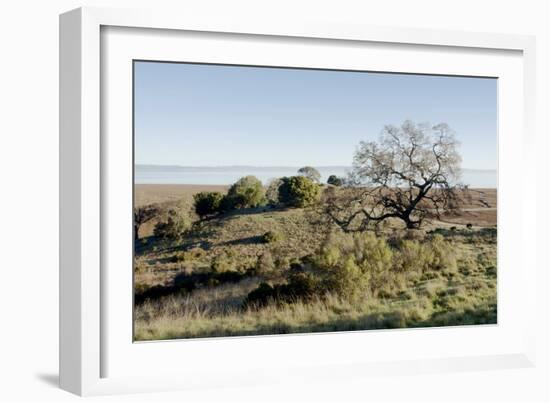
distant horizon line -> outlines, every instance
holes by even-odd
[[[135,167],[145,168],[144,167],[162,168],[205,169],[230,168],[246,168],[269,169],[277,168],[298,169],[307,166],[313,167],[317,169],[321,168],[352,168],[352,165],[260,165],[246,164],[242,165],[238,164],[222,165],[189,165],[167,164],[149,164],[135,163]],[[461,168],[462,170],[469,171],[488,171],[493,172],[497,171],[497,168]]]

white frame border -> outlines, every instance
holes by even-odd
[[[100,120],[100,26],[111,26],[186,30],[197,31],[348,40],[490,49],[515,50],[523,52],[525,101],[524,106],[524,156],[526,161],[534,161],[535,151],[535,39],[529,36],[399,28],[391,28],[325,23],[235,19],[214,20],[210,18],[156,12],[148,10],[129,10],[94,8],[80,8],[60,15],[60,386],[64,389],[80,395],[90,395],[192,388],[201,385],[174,377],[166,377],[162,379],[100,378],[101,351],[100,322],[101,314],[100,263],[100,189],[101,185]],[[373,374],[395,375],[407,373],[455,371],[534,366],[535,323],[533,318],[528,318],[527,341],[524,354],[468,358],[425,360],[380,364],[359,363],[341,369],[342,379]],[[526,257],[524,270],[527,277],[525,294],[528,306],[534,307],[536,283],[535,243],[524,240],[523,247]],[[334,372],[315,368],[306,375],[309,380],[334,380]],[[525,178],[524,186],[531,189],[531,195],[536,186],[536,178],[530,175]],[[534,208],[522,212],[525,219],[534,221],[537,215]],[[277,381],[254,376],[246,384]],[[293,375],[290,370],[282,380],[288,383]],[[303,382],[306,376],[301,372],[297,379]],[[330,379],[324,379],[323,373],[331,373]]]

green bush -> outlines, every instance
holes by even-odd
[[[319,277],[312,273],[302,272],[292,272],[289,277],[287,283],[282,285],[279,292],[283,295],[286,302],[292,302],[298,300],[308,300],[321,295],[324,291],[322,282]]]
[[[426,244],[411,240],[402,240],[399,246],[399,253],[395,253],[395,267],[397,271],[403,272],[408,274],[417,273],[420,275],[424,272],[431,269],[432,264],[434,260],[434,254],[429,246]]]
[[[265,203],[265,195],[263,186],[260,180],[253,176],[249,175],[240,179],[230,187],[223,203],[223,207],[228,210],[255,207]]]
[[[224,197],[220,192],[199,192],[193,196],[194,202],[194,208],[196,213],[202,218],[206,216],[214,214],[220,212],[222,202]]]
[[[279,198],[279,187],[280,187],[282,183],[282,179],[278,178],[277,178],[270,181],[268,186],[267,187],[265,196],[268,204],[274,206],[278,205],[280,201]]]
[[[313,257],[313,264],[325,277],[324,285],[327,291],[334,292],[345,297],[354,298],[362,294],[369,293],[375,295],[390,279],[390,271],[392,270],[393,252],[384,239],[376,237],[373,233],[365,233],[333,235],[322,247],[318,255]]]
[[[279,201],[287,206],[298,207],[306,207],[312,205],[318,201],[320,197],[320,186],[307,177],[303,176],[293,176],[291,177],[287,177],[281,178],[282,182],[279,188]]]
[[[429,243],[429,246],[434,256],[431,265],[431,269],[436,270],[456,271],[457,265],[456,253],[451,243],[445,240],[444,236],[437,234],[433,235]]]
[[[444,269],[448,271],[455,271],[457,268],[457,263],[456,254],[450,242],[446,241],[442,235],[436,234],[428,241],[419,242],[415,240],[401,240],[398,246],[398,251],[395,255],[394,265],[396,270],[408,274],[409,278],[416,273],[420,276],[427,271],[439,271]]]
[[[171,209],[166,214],[165,218],[157,223],[154,228],[154,236],[167,240],[178,240],[191,226],[191,221],[188,215],[182,211],[177,209]]]
[[[329,184],[335,186],[342,186],[344,181],[343,180],[343,179],[335,175],[330,175],[327,180],[327,184]]]
[[[244,307],[259,307],[267,305],[271,301],[276,301],[276,292],[274,288],[269,284],[263,281],[258,287],[249,293],[243,302]]]

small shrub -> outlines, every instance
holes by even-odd
[[[276,231],[267,231],[262,237],[262,242],[265,243],[270,244],[279,242],[283,240],[285,236],[281,233]]]
[[[315,204],[320,198],[320,186],[307,177],[303,176],[295,176],[291,177],[285,177],[281,179],[282,183],[279,187],[279,201],[287,206],[296,207],[306,207]]]
[[[294,273],[290,275],[287,282],[273,286],[265,282],[261,283],[259,287],[249,293],[242,304],[246,307],[259,307],[264,306],[271,302],[278,303],[293,303],[299,301],[306,301],[318,296],[322,295],[323,289],[319,277],[313,274],[301,272],[302,273]]]
[[[396,270],[409,274],[414,273],[421,275],[422,273],[431,269],[434,258],[434,254],[428,244],[420,243],[418,241],[406,240],[402,240],[399,246],[399,253],[395,254],[395,266]]]
[[[180,238],[191,226],[191,221],[188,215],[182,212],[181,210],[172,209],[167,212],[166,217],[164,220],[157,223],[154,228],[154,235],[158,238],[175,240]]]
[[[343,179],[335,175],[330,175],[327,180],[327,184],[329,184],[335,186],[342,186],[344,182]]]
[[[313,257],[312,263],[325,277],[324,285],[326,290],[345,297],[354,298],[368,291],[374,295],[383,285],[391,280],[390,272],[392,268],[393,252],[384,239],[376,237],[373,233],[352,234],[332,235],[322,247],[318,255]]]
[[[438,234],[432,236],[429,244],[431,250],[434,255],[433,261],[431,264],[431,268],[435,270],[440,270],[444,269],[448,271],[454,271],[457,269],[457,265],[456,254],[450,242],[446,241],[442,235]]]
[[[290,274],[287,284],[280,286],[279,293],[284,296],[284,300],[291,302],[298,300],[308,300],[317,296],[321,296],[324,290],[319,277],[312,273],[300,272]]]
[[[283,181],[279,178],[278,178],[271,180],[266,190],[266,192],[265,196],[268,204],[272,206],[276,206],[280,203],[279,196],[279,187],[281,186],[282,182]]]
[[[197,215],[202,218],[220,212],[221,207],[224,196],[219,192],[200,192],[194,195],[193,194],[194,204],[194,208]]]
[[[280,270],[285,270],[290,268],[292,260],[287,256],[282,256],[275,259],[275,265],[276,269]]]
[[[276,295],[275,289],[269,284],[265,282],[261,282],[259,286],[248,294],[243,303],[244,307],[259,307],[267,305],[268,302],[275,299]]]
[[[223,273],[236,270],[236,266],[234,260],[224,255],[219,255],[214,258],[211,264],[211,270],[215,273]]]
[[[473,225],[471,223],[467,223],[466,225],[467,229],[472,229]]]

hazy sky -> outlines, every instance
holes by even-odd
[[[135,160],[137,164],[181,165],[188,166],[250,165],[265,166],[300,166],[351,165],[354,150],[360,141],[376,139],[385,124],[398,125],[408,118],[416,122],[447,123],[457,132],[464,168],[496,169],[497,143],[497,80],[492,79],[328,71],[145,62],[135,62]]]

